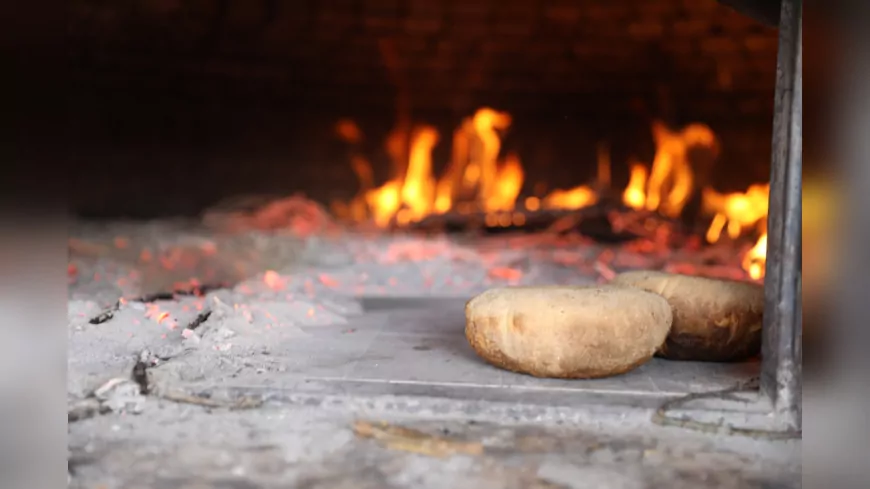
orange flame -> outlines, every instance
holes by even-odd
[[[656,152],[649,173],[644,165],[637,163],[631,165],[630,181],[623,193],[623,203],[636,210],[644,209],[658,212],[668,217],[675,218],[680,215],[691,196],[694,189],[694,174],[688,155],[690,148],[701,147],[716,150],[718,144],[715,134],[708,126],[701,124],[691,124],[678,131],[673,131],[660,121],[655,121],[652,126],[653,137],[656,144]]]
[[[484,205],[484,210],[490,211],[496,209],[488,209],[486,204],[496,193],[496,188],[499,171],[497,159],[501,148],[501,141],[497,131],[507,129],[511,123],[511,118],[507,113],[499,112],[485,108],[477,111],[473,118],[473,126],[480,143],[479,153],[470,153],[471,162],[479,168],[480,180],[480,197]]]
[[[708,229],[706,237],[709,243],[714,243],[718,241],[723,230],[727,230],[727,234],[731,239],[735,239],[752,227],[766,225],[766,219],[768,208],[769,184],[757,184],[749,187],[745,193],[737,192],[729,194],[721,194],[709,188],[703,190],[703,206],[707,213],[714,214],[713,221]]]
[[[496,211],[509,211],[514,209],[517,198],[521,190],[524,179],[524,174],[521,162],[519,158],[515,153],[510,153],[501,168],[496,170],[493,184],[488,193],[484,193],[484,209],[491,212]]]
[[[598,194],[590,187],[586,185],[582,185],[568,190],[556,190],[550,193],[543,201],[543,208],[568,210],[579,209],[595,204],[598,199]]]
[[[597,151],[597,174],[594,186],[582,185],[566,190],[556,189],[543,198],[543,208],[547,209],[570,210],[576,210],[596,204],[599,200],[599,189],[606,189],[611,187],[611,163],[608,145],[599,144]]]
[[[627,206],[636,210],[640,210],[644,208],[646,199],[645,191],[645,187],[647,179],[647,169],[643,164],[635,163],[631,165],[629,182],[623,193],[623,201]]]
[[[751,278],[757,280],[764,277],[765,269],[767,246],[767,233],[764,233],[753,247],[748,251],[744,257],[742,264],[743,269],[747,271]]]
[[[458,200],[473,200],[483,211],[490,212],[513,209],[523,183],[524,177],[521,163],[517,154],[510,154],[500,166],[498,159],[501,148],[501,138],[498,132],[508,129],[511,123],[511,118],[509,114],[488,108],[481,108],[471,117],[464,120],[454,134],[452,159],[444,176],[437,184],[435,212],[444,213],[451,209]]]
[[[425,126],[418,129],[413,136],[410,149],[409,162],[401,192],[401,202],[407,207],[407,214],[403,213],[399,224],[405,224],[411,221],[418,221],[430,213],[434,200],[435,182],[432,176],[432,167],[431,152],[439,137],[437,131],[431,127]]]
[[[708,188],[703,190],[703,207],[706,213],[715,214],[705,237],[709,243],[718,242],[724,229],[732,240],[755,228],[761,235],[753,248],[748,251],[744,257],[742,265],[752,279],[759,279],[763,277],[766,258],[767,243],[766,222],[768,211],[769,184],[756,184],[750,186],[746,192],[738,192],[727,194],[722,194]]]
[[[398,211],[401,205],[400,195],[401,189],[401,183],[397,180],[393,180],[376,189],[371,190],[365,194],[365,200],[372,213],[372,217],[377,226],[381,227],[385,227],[389,225],[393,217]]]
[[[436,182],[432,170],[432,150],[439,138],[437,131],[429,126],[418,127],[411,136],[406,161],[402,161],[407,139],[403,131],[395,130],[387,138],[386,149],[401,173],[379,188],[371,188],[371,168],[367,160],[358,156],[351,157],[352,165],[361,182],[361,198],[353,202],[364,202],[374,223],[381,228],[395,222],[400,225],[416,222],[433,213],[444,213],[454,208],[459,200],[469,201],[485,212],[512,211],[525,179],[522,166],[517,154],[509,154],[502,163],[498,157],[501,150],[501,138],[498,132],[508,128],[512,120],[508,114],[483,107],[464,121],[454,134],[453,158],[444,176]],[[335,128],[338,135],[347,142],[354,143],[362,139],[360,133],[353,123],[343,121]],[[351,204],[351,214],[358,215]]]
[[[713,132],[708,126],[701,124],[692,124],[677,132],[672,131],[661,122],[655,121],[653,125],[653,134],[657,150],[652,166],[647,187],[646,210],[657,211],[669,217],[675,218],[680,215],[692,192],[694,181],[692,169],[688,159],[688,151],[691,147],[698,146],[713,148],[716,144],[716,138]]]

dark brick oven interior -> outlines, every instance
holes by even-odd
[[[72,68],[68,102],[74,119],[72,153],[77,165],[69,186],[73,211],[92,216],[124,215],[141,217],[196,212],[226,197],[242,194],[303,192],[320,201],[350,197],[358,186],[342,145],[332,132],[335,121],[345,116],[355,119],[364,131],[377,174],[386,179],[388,165],[380,143],[397,118],[397,100],[406,97],[413,120],[436,125],[443,135],[435,153],[436,169],[446,163],[453,126],[484,104],[511,113],[514,119],[504,150],[518,150],[527,171],[527,188],[542,180],[565,187],[582,183],[594,176],[595,143],[607,140],[611,145],[617,186],[627,179],[626,159],[632,155],[649,162],[653,151],[648,123],[658,117],[674,125],[697,121],[709,124],[720,137],[724,150],[714,174],[721,191],[768,179],[777,32],[712,0],[287,0],[142,0],[122,3],[91,0],[72,1],[68,44]]]

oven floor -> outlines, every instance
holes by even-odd
[[[245,488],[490,487],[542,488],[727,487],[800,487],[800,441],[770,441],[706,434],[651,424],[652,411],[665,401],[691,393],[726,389],[757,374],[758,363],[726,364],[675,362],[657,359],[624,376],[588,381],[540,379],[499,370],[480,361],[464,339],[464,300],[493,283],[483,278],[465,288],[445,286],[433,292],[393,283],[419,276],[437,276],[446,263],[366,266],[365,259],[314,264],[300,258],[308,242],[286,241],[272,251],[293,262],[266,277],[259,271],[225,289],[144,304],[133,301],[122,305],[105,323],[89,322],[122,294],[135,297],[185,274],[166,266],[167,279],[118,257],[124,253],[99,247],[117,238],[118,230],[102,235],[79,236],[75,278],[70,288],[69,319],[68,394],[71,412],[88,412],[70,425],[70,468],[73,487]],[[140,397],[130,379],[138,358],[148,363],[150,394]],[[479,271],[466,261],[447,279],[457,282]],[[105,414],[89,413],[89,393],[98,390]],[[374,439],[354,430],[355,422],[367,422]],[[365,281],[382,280],[375,287],[349,284],[351,276]],[[574,283],[590,283],[597,278],[574,273]],[[83,258],[84,241],[96,252]],[[136,238],[122,248],[141,249]],[[379,269],[387,269],[386,278],[371,277]],[[538,264],[538,281],[548,281]],[[524,263],[525,271],[535,270],[535,263]],[[200,243],[185,236],[187,247]],[[321,242],[322,259],[330,248]]]

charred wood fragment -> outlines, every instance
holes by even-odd
[[[215,285],[210,285],[202,286],[191,289],[181,289],[168,292],[159,292],[146,295],[124,301],[120,300],[96,316],[90,319],[89,323],[94,325],[104,323],[111,320],[124,302],[131,302],[148,303],[162,300],[167,301],[176,299],[177,297],[188,296],[201,296],[211,291],[227,287],[227,284],[219,284]],[[198,325],[209,316],[206,315]]]

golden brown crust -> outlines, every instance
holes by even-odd
[[[669,359],[703,361],[738,361],[757,355],[760,349],[764,295],[762,286],[753,283],[682,275],[651,271],[634,271],[618,275],[611,283],[615,285],[631,286],[659,294],[667,300],[673,309],[673,325],[666,341],[658,351],[658,355]]]
[[[666,301],[656,295],[638,289],[606,286],[602,287],[521,287],[490,290],[469,301],[466,306],[466,337],[477,354],[489,363],[504,369],[540,377],[584,379],[597,378],[625,373],[648,361],[664,340],[670,327],[672,313]]]

